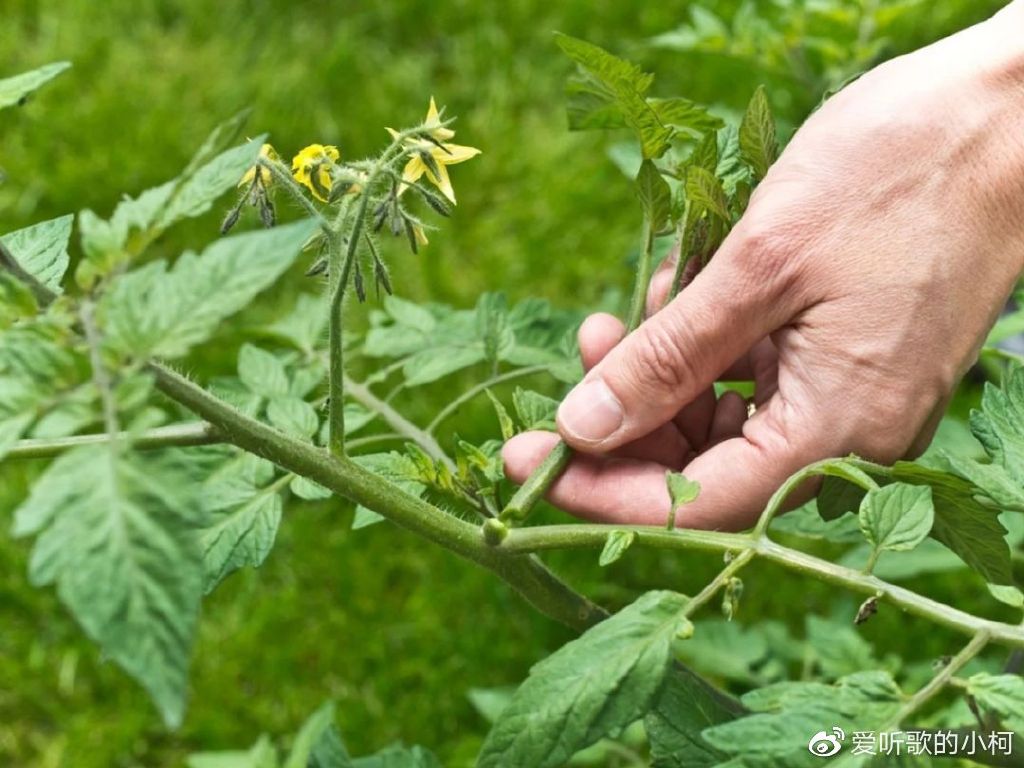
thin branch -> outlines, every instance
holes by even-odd
[[[388,432],[364,436],[350,440],[347,443],[349,449],[354,449],[380,442],[400,441],[408,438],[396,432]]]
[[[634,531],[637,535],[636,543],[657,548],[685,551],[696,550],[740,553],[751,549],[757,556],[796,572],[863,594],[874,595],[903,610],[959,632],[973,636],[983,631],[994,641],[1008,646],[1024,648],[1024,626],[999,622],[974,615],[873,576],[775,543],[764,537],[756,538],[752,535],[677,529],[671,532],[659,527],[587,525],[554,525],[509,530],[507,536],[495,548],[514,552],[529,553],[555,549],[598,549],[604,546],[609,533],[615,530]]]
[[[972,638],[969,643],[940,670],[925,686],[920,689],[903,705],[890,722],[890,726],[880,730],[888,730],[899,727],[901,723],[916,712],[936,695],[944,689],[954,675],[981,652],[990,640],[989,632],[982,628]]]
[[[204,422],[164,426],[133,435],[126,432],[117,432],[116,439],[131,443],[132,448],[138,450],[148,450],[176,446],[180,447],[207,445],[221,442],[221,438],[212,426]],[[4,458],[50,458],[77,447],[104,444],[110,440],[108,433],[98,433],[51,439],[26,439],[16,442]]]
[[[347,394],[370,410],[376,413],[398,434],[414,442],[434,459],[446,465],[449,470],[455,470],[455,466],[435,438],[402,415],[389,404],[380,399],[365,385],[355,381],[346,376],[344,382]]]
[[[518,369],[494,376],[472,387],[456,398],[442,409],[425,428],[425,432],[433,434],[443,421],[452,415],[462,406],[489,388],[506,382],[540,373],[546,372],[549,367],[542,365],[536,365]]]
[[[704,605],[740,570],[755,557],[755,552],[749,548],[733,558],[719,573],[714,579],[710,582],[694,597],[688,602],[684,609],[683,614],[688,617],[693,615]]]
[[[326,236],[333,234],[329,224],[321,212],[308,198],[305,193],[281,162],[277,162],[261,157],[257,163],[267,169],[278,183],[287,190],[292,199],[298,203],[309,216],[315,219]]]

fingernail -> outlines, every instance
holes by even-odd
[[[598,442],[609,437],[621,426],[624,416],[621,404],[605,383],[600,378],[589,381],[584,381],[574,389],[562,403],[558,412],[558,422],[563,431],[578,439],[590,442]]]

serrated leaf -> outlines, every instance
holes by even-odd
[[[712,697],[705,686],[695,684],[692,673],[677,667],[670,670],[665,683],[651,710],[644,718],[644,725],[650,743],[652,768],[712,768],[725,760],[725,755],[705,741],[701,735],[703,729],[734,719],[737,713],[726,708],[723,701]]]
[[[931,535],[954,552],[970,567],[976,571],[991,584],[1014,585],[1009,547],[1005,539],[1007,531],[998,518],[999,512],[977,502],[977,490],[969,483],[951,474],[909,462],[897,462],[892,469],[892,478],[901,482],[931,485],[935,515]]]
[[[289,395],[289,382],[287,373],[283,362],[273,354],[251,344],[246,343],[240,348],[238,360],[238,375],[243,384],[253,392],[267,398],[283,397]]]
[[[721,183],[715,176],[703,168],[696,166],[689,166],[687,170],[685,188],[687,198],[692,203],[709,212],[727,224],[730,220],[727,200]]]
[[[513,407],[524,431],[539,429],[550,430],[555,430],[555,418],[558,407],[558,401],[533,391],[517,387],[513,394]]]
[[[610,565],[618,560],[624,555],[626,550],[635,542],[637,535],[635,531],[620,530],[610,531],[606,539],[605,544],[599,557],[599,566],[604,567]]]
[[[188,490],[191,480],[159,457],[130,454],[119,456],[110,449],[78,448],[56,459],[33,487],[28,499],[15,512],[15,535],[39,534],[30,560],[30,577],[34,584],[56,583],[58,595],[87,633],[107,654],[147,689],[169,727],[180,725],[184,710],[189,659],[203,586],[202,557],[196,530],[203,517]]]
[[[258,567],[262,565],[274,545],[282,513],[281,481],[273,482],[273,467],[266,461],[250,455],[243,455],[230,460],[203,482],[202,489],[203,508],[211,522],[199,533],[203,552],[204,592],[209,593],[225,578],[233,572],[245,566]]]
[[[554,768],[606,734],[626,726],[646,714],[663,684],[671,658],[671,645],[678,632],[689,624],[681,612],[688,599],[672,592],[649,592],[614,616],[602,622],[533,667],[528,679],[521,685],[486,738],[477,765],[481,768],[528,765],[534,768]]]
[[[871,545],[878,551],[888,550],[901,551],[912,549],[927,537],[932,528],[935,514],[930,487],[925,485],[912,485],[898,482],[868,491],[861,504],[859,513],[861,530]]]
[[[1008,674],[995,675],[981,672],[967,679],[967,691],[983,709],[996,714],[1005,727],[1017,733],[1024,733],[1024,679],[1020,675]]]
[[[653,162],[645,159],[641,164],[635,183],[636,193],[641,203],[647,225],[651,230],[656,232],[662,229],[667,224],[671,211],[671,191],[668,184]]]
[[[140,357],[157,356],[171,358],[180,356],[212,335],[221,321],[248,305],[256,295],[269,286],[288,269],[301,250],[303,242],[316,226],[313,222],[303,221],[262,231],[242,234],[216,241],[201,254],[185,253],[169,270],[166,261],[155,261],[117,278],[103,295],[98,313],[110,345],[120,352]]]
[[[783,682],[756,689],[742,697],[743,704],[752,710],[752,714],[707,729],[702,733],[705,740],[722,752],[742,758],[743,764],[781,766],[816,764],[814,756],[808,754],[808,739],[823,728],[842,727],[846,732],[878,730],[889,722],[903,704],[903,696],[889,673],[881,671],[863,671],[842,678],[833,685],[811,682]]]
[[[650,159],[660,157],[667,149],[673,133],[672,129],[663,124],[658,114],[644,98],[653,78],[635,66],[590,43],[559,33],[555,38],[558,45],[582,70],[583,75],[569,84],[569,108],[570,129],[575,130],[613,120],[616,114],[634,130],[640,142],[643,158]]]
[[[109,220],[104,220],[88,209],[79,214],[82,247],[86,257],[78,266],[75,279],[82,287],[90,287],[98,278],[106,275],[138,254],[164,230],[181,219],[198,216],[206,212],[221,195],[234,187],[245,172],[255,161],[264,137],[260,136],[243,145],[227,150],[205,162],[205,149],[200,150],[181,176],[144,192],[135,198],[125,198],[118,204]],[[217,141],[216,130],[203,147]]]
[[[764,87],[759,85],[748,105],[739,129],[739,144],[741,156],[753,172],[756,180],[764,178],[770,166],[777,158],[778,150],[775,125]]]
[[[692,135],[699,135],[708,134],[713,136],[714,132],[724,126],[724,121],[708,112],[707,108],[687,99],[679,97],[671,98],[650,98],[646,101],[663,123],[685,130]]]
[[[27,96],[72,66],[69,62],[55,62],[36,69],[0,80],[0,109],[19,104]]]
[[[384,477],[409,494],[419,498],[427,487],[420,479],[420,469],[409,455],[395,451],[385,453],[367,454],[353,457],[353,460],[367,469]],[[356,508],[355,516],[352,526],[353,530],[369,526],[385,519],[377,513],[359,504]]]
[[[319,419],[313,406],[307,402],[298,398],[288,397],[282,397],[271,400],[267,407],[267,417],[271,424],[285,433],[305,438],[311,438],[317,431],[319,427]]]
[[[52,291],[56,293],[62,293],[61,282],[69,264],[68,247],[74,216],[69,215],[39,223],[3,236],[0,241],[23,269]]]
[[[485,393],[491,402],[497,417],[503,441],[509,441],[516,433],[515,425],[507,410],[490,389],[486,389]]]

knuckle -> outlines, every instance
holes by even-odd
[[[783,285],[791,271],[794,256],[798,251],[803,238],[798,229],[776,221],[770,221],[762,216],[755,216],[748,222],[742,223],[737,233],[739,240],[733,256],[738,275],[749,287],[759,290]]]
[[[694,380],[696,368],[691,345],[686,344],[684,331],[664,323],[650,323],[643,325],[637,335],[638,354],[633,357],[630,375],[637,389],[642,392],[678,390]]]

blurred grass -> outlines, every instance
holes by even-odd
[[[382,127],[406,125],[422,117],[431,93],[457,117],[458,141],[484,149],[483,157],[452,170],[460,205],[418,259],[393,251],[397,286],[402,295],[468,304],[484,289],[545,296],[564,306],[592,307],[625,286],[638,223],[629,186],[605,156],[606,136],[567,134],[561,95],[568,68],[550,41],[556,28],[618,50],[633,50],[657,69],[659,94],[681,93],[738,110],[749,95],[747,85],[682,54],[636,50],[636,42],[679,25],[687,3],[553,2],[288,2],[284,0],[109,0],[105,2],[0,0],[0,65],[6,75],[61,58],[76,65],[24,108],[0,114],[0,163],[9,178],[0,188],[0,231],[87,207],[108,215],[121,192],[135,193],[175,175],[213,124],[243,107],[252,107],[251,132],[268,131],[284,156],[312,141],[336,143],[347,157],[374,152],[386,138]],[[267,566],[232,577],[206,604],[194,665],[191,709],[180,733],[166,733],[143,694],[116,669],[101,660],[49,591],[32,590],[25,580],[27,544],[0,537],[0,766],[93,768],[180,765],[188,750],[246,746],[261,732],[289,733],[326,697],[338,699],[342,731],[356,754],[398,739],[426,744],[452,766],[470,760],[486,727],[464,698],[470,687],[515,684],[534,662],[566,640],[567,632],[534,614],[497,581],[385,524],[350,534],[347,504],[294,505]],[[647,587],[695,588],[719,564],[712,558],[635,552],[601,574],[592,555],[554,557],[558,568],[613,607]],[[788,578],[780,589],[770,576],[748,579],[741,620],[770,615],[799,627],[807,610],[828,610],[832,590]],[[915,657],[945,652],[944,634],[879,615],[868,635]],[[906,31],[896,49],[906,49],[989,11],[994,3],[955,3]],[[169,232],[154,250],[168,254],[206,243],[216,230],[217,213]],[[9,510],[36,467],[22,464],[0,470],[0,507]],[[200,364],[208,369],[231,368],[230,343],[205,350]],[[457,425],[465,435],[491,428],[483,407],[470,410]],[[261,312],[280,312],[300,280],[265,300]],[[451,396],[446,385],[419,407],[420,417]],[[950,580],[940,588],[970,593],[974,588]]]

